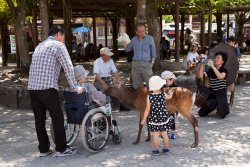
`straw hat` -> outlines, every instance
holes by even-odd
[[[111,51],[109,48],[105,47],[101,49],[100,50],[100,55],[106,55],[111,56],[115,54],[112,52]]]

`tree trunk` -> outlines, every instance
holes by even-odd
[[[243,31],[244,25],[249,19],[248,17],[247,19],[244,12],[242,12],[240,13],[235,14],[236,18],[236,23],[238,28],[237,35],[238,45],[241,46],[242,46],[244,38],[244,34]]]
[[[145,24],[146,20],[146,0],[137,0],[137,9],[136,20],[137,24],[139,22],[144,22]],[[153,1],[151,2],[150,2],[151,4],[154,0],[147,0],[149,1]]]
[[[9,38],[8,38],[9,36],[7,23],[8,21],[4,18],[0,20],[0,32],[1,38],[2,54],[2,66],[7,66],[8,64],[8,44]]]
[[[116,17],[112,19],[111,20],[113,31],[112,35],[113,33],[112,41],[113,39],[113,48],[114,56],[114,60],[118,60],[118,43],[117,39],[118,37],[118,33],[120,22],[120,20]]]
[[[180,42],[180,46],[181,52],[183,55],[184,51],[184,32],[185,20],[185,16],[183,13],[181,16],[181,27]]]
[[[21,68],[20,55],[18,51],[19,49],[17,41],[17,35],[15,35],[16,47],[16,59],[17,69],[20,69]],[[16,33],[15,32],[15,34],[16,34]]]
[[[128,35],[130,38],[131,39],[134,37],[135,33],[135,14],[133,12],[129,11],[128,12],[128,16],[126,18],[126,31]],[[133,50],[132,52],[127,53],[127,61],[130,62],[132,61],[133,54]]]
[[[179,2],[177,2],[179,1],[175,2],[175,10],[176,8],[175,15],[175,26],[176,24],[175,29],[175,61],[177,61],[178,63],[180,56],[180,40],[179,36],[180,38],[179,31],[179,25],[180,21],[179,16],[179,11],[180,5],[179,7]]]
[[[209,15],[208,19],[209,17],[208,24],[208,45],[210,46],[212,42],[212,10],[210,6],[209,11]]]
[[[154,38],[156,50],[156,58],[154,68],[159,69],[161,69],[160,56],[160,49],[159,51],[160,45],[160,29],[159,16],[157,4],[157,0],[148,0],[146,5],[151,7],[146,8],[146,16],[148,28],[148,33]]]
[[[32,9],[32,30],[34,37],[33,41],[34,39],[34,48],[37,46],[38,42],[38,37],[37,22],[37,18],[38,14],[36,9]]]
[[[206,47],[205,46],[205,24],[204,11],[202,11],[200,17],[200,24],[201,28],[200,33],[200,43],[202,48]]]
[[[216,13],[215,16],[216,16],[217,28],[217,39],[218,37],[217,41],[220,42],[222,41],[222,29],[221,31],[222,25],[222,14],[220,13]]]
[[[16,43],[18,47],[17,48],[17,53],[15,54],[19,55],[20,58],[21,68],[24,71],[29,70],[30,60],[28,49],[27,36],[25,24],[26,12],[26,5],[25,0],[17,0],[17,6],[16,8],[11,0],[6,0],[7,3],[11,11],[13,19],[14,19],[14,27],[16,31]]]
[[[29,53],[28,49],[27,36],[25,24],[26,13],[25,6],[26,8],[25,1],[26,0],[21,0],[17,1],[18,5],[16,9],[15,17],[14,20],[14,24],[16,32],[16,37],[18,49],[17,49],[20,59],[21,69],[25,71],[26,71],[29,69],[30,61]]]
[[[94,50],[94,59],[98,58],[97,57],[97,42],[96,27],[96,18],[94,15],[92,19],[93,31],[93,36]]]
[[[72,10],[71,5],[69,0],[63,0],[63,13],[64,23],[65,39],[65,44],[70,55],[72,56],[72,33],[71,26]]]
[[[49,31],[49,27],[48,12],[48,5],[47,0],[39,0],[39,8],[40,12],[41,26],[41,41],[45,40],[48,36]]]
[[[107,29],[107,25],[108,21],[105,16],[104,20],[105,28],[105,47],[109,46],[108,45],[108,38],[107,35],[108,37]]]

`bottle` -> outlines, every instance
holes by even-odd
[[[208,60],[206,60],[205,63],[205,71],[207,72],[211,67],[211,66],[208,62]]]

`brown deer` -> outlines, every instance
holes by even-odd
[[[167,93],[170,90],[174,91],[172,99],[166,100],[167,107],[167,111],[171,114],[177,112],[181,113],[184,117],[188,119],[192,125],[194,130],[194,143],[190,146],[193,148],[197,146],[199,141],[198,134],[198,121],[194,115],[192,113],[192,107],[194,103],[195,99],[195,94],[194,94],[188,89],[180,87],[175,87],[171,88],[163,88],[163,91]],[[110,96],[114,97],[118,99],[120,103],[133,109],[139,112],[140,112],[139,129],[138,135],[136,141],[132,144],[138,144],[140,141],[141,134],[143,126],[140,124],[141,120],[143,117],[146,106],[146,99],[147,95],[151,92],[149,92],[147,87],[142,87],[135,90],[135,89],[127,87],[124,85],[118,84],[113,85],[115,86],[109,87],[106,91],[106,93]],[[150,132],[148,128],[148,136],[146,140],[146,141],[150,141]]]

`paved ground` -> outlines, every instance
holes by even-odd
[[[124,129],[124,139],[121,145],[114,145],[111,139],[106,148],[101,152],[96,154],[92,154],[83,149],[81,143],[80,136],[75,144],[78,148],[79,154],[69,157],[59,158],[51,157],[39,158],[36,135],[34,128],[34,121],[32,112],[29,110],[15,110],[3,107],[0,107],[0,167],[15,166],[28,166],[33,167],[41,166],[66,167],[87,166],[91,167],[112,166],[147,166],[168,167],[175,166],[192,167],[197,166],[201,167],[228,166],[238,166],[245,167],[250,166],[250,108],[249,104],[250,96],[250,86],[237,86],[235,104],[231,109],[231,114],[223,120],[218,119],[214,113],[210,117],[204,118],[198,118],[199,122],[199,127],[200,143],[198,147],[194,149],[189,148],[193,141],[193,132],[190,124],[179,115],[177,124],[178,132],[178,138],[171,141],[171,151],[169,155],[162,155],[158,157],[151,156],[151,144],[144,142],[147,133],[143,134],[141,143],[138,145],[131,145],[135,139],[138,126],[138,113],[125,111],[115,113],[119,124]],[[193,108],[193,112],[197,115],[197,108]],[[50,120],[47,121],[49,125]]]

